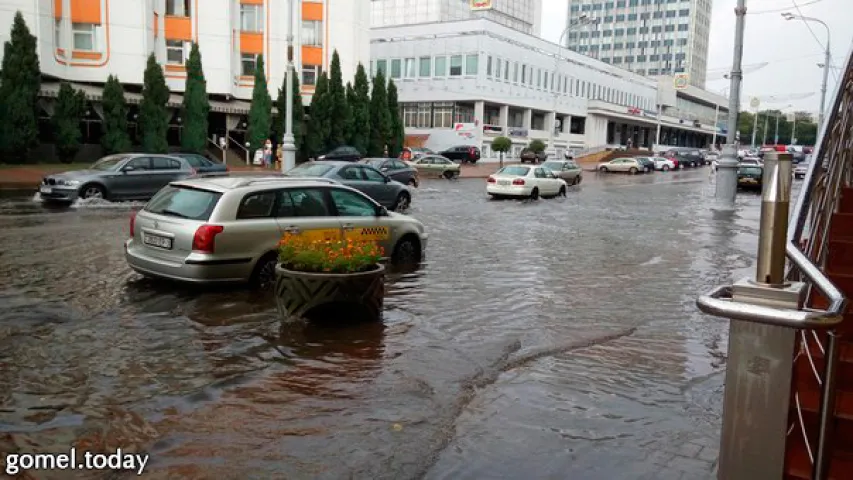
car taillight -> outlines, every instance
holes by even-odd
[[[512,185],[525,185],[525,180],[520,178],[513,180]]]
[[[224,226],[214,225],[201,225],[196,231],[193,238],[192,249],[193,251],[201,253],[214,253],[215,247],[215,236],[224,230]]]
[[[469,148],[469,153],[471,156],[475,156],[476,155],[476,151],[474,147],[470,147],[472,148]]]
[[[133,211],[135,212],[131,212],[129,223],[129,237],[132,238],[134,237],[135,229],[135,221],[137,213],[137,212]]]
[[[487,183],[496,183],[496,179],[493,177],[488,177],[487,179]]]

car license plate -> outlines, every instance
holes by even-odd
[[[42,193],[48,194],[52,193],[52,188],[48,186],[41,186],[39,190],[41,194]]]
[[[511,184],[512,183],[508,180],[501,180],[497,183],[500,185],[506,186]]]
[[[172,239],[155,235],[143,234],[143,243],[160,248],[167,249],[172,249]]]

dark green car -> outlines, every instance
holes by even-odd
[[[762,186],[763,168],[759,166],[743,166],[737,169],[737,182],[738,188],[746,189],[761,190]]]

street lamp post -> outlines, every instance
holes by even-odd
[[[712,146],[716,151],[716,146],[717,134],[719,122],[719,102],[715,106],[714,131],[712,141]],[[725,87],[721,92],[722,96],[727,96],[729,87]],[[725,76],[728,78],[728,75]]]
[[[746,0],[737,0],[737,5],[735,9],[736,21],[735,35],[732,70],[730,76],[731,81],[729,103],[726,143],[717,166],[717,179],[715,187],[715,195],[718,207],[725,210],[734,210],[737,191],[737,170],[738,166],[736,138],[738,116],[740,105],[741,82],[743,74],[742,68],[746,7]]]
[[[297,9],[301,9],[301,0],[290,0],[286,41],[287,39],[287,49],[286,88],[285,131],[282,142],[282,157],[281,168],[283,173],[295,167],[296,155],[296,151],[295,138],[293,134],[293,89],[294,55],[295,51],[294,40],[294,36],[295,30],[294,26],[295,20],[298,16]]]
[[[795,15],[788,12],[783,12],[782,15],[785,20],[792,20],[797,19],[809,22],[813,22],[821,24],[826,30],[827,38],[825,48],[825,60],[823,66],[823,76],[821,89],[820,112],[819,110],[818,127],[819,131],[822,130],[825,117],[825,105],[829,70],[831,67],[831,51],[830,47],[831,37],[830,30],[827,24],[818,18]]]
[[[573,27],[588,24],[592,21],[587,15],[580,15],[575,22],[570,22],[560,35],[558,43],[558,52],[555,59],[554,79],[559,78],[559,63],[562,57],[563,40]],[[552,124],[550,125],[549,144],[549,150],[553,158],[557,156],[555,133],[557,110],[557,103],[559,94],[559,90],[555,88],[554,90],[552,116]],[[552,80],[552,88],[554,88],[553,82],[556,80]]]

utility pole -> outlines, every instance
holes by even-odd
[[[762,134],[762,146],[767,144],[766,140],[767,140],[768,121],[769,117],[768,115],[765,115],[765,120],[763,129]]]
[[[741,84],[743,74],[742,68],[746,7],[746,0],[738,0],[735,10],[736,23],[732,70],[730,75],[731,79],[726,144],[722,150],[722,154],[717,166],[717,179],[715,187],[715,195],[718,207],[727,210],[734,210],[737,190],[737,166],[738,168],[736,137],[738,116],[740,104]]]
[[[297,8],[301,6],[301,0],[289,0],[288,22],[287,29],[287,59],[288,59],[286,71],[286,93],[285,132],[283,137],[282,146],[282,160],[281,167],[283,173],[295,167],[296,153],[295,139],[293,133],[293,78],[295,49],[294,42],[294,21],[297,16]]]
[[[779,119],[781,112],[777,111],[775,126],[774,142],[774,146],[779,144]]]

